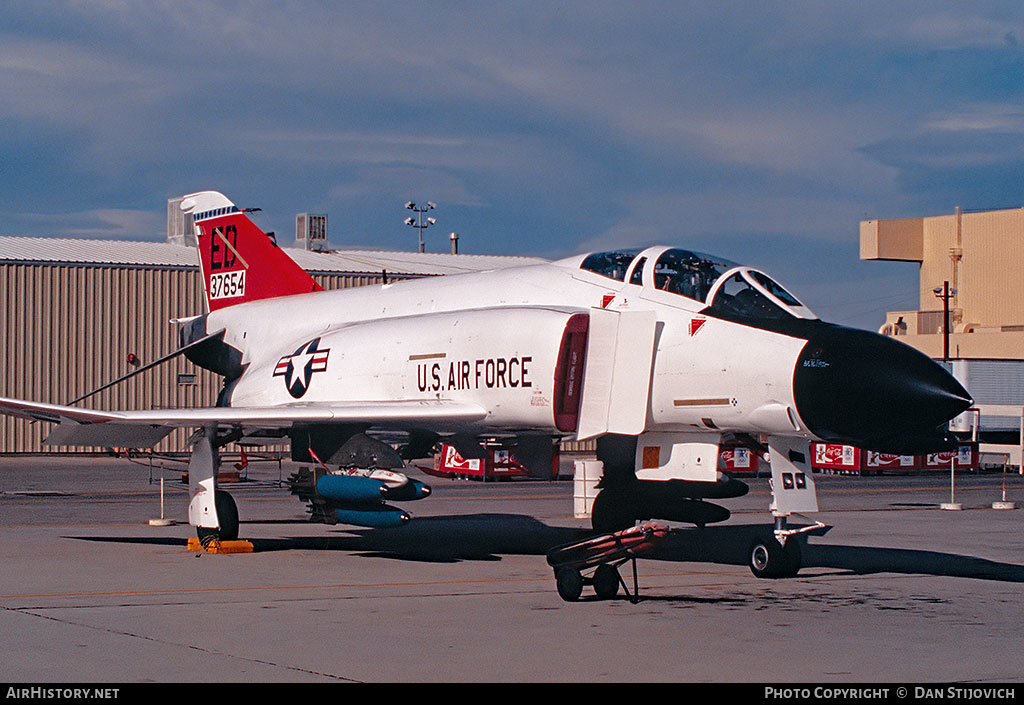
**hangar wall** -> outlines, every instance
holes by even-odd
[[[0,308],[0,328],[7,338],[0,348],[0,395],[62,405],[135,369],[126,358],[132,352],[144,365],[177,348],[177,326],[170,320],[204,312],[198,266],[129,266],[43,262],[0,262],[0,285],[6,294]],[[81,405],[103,410],[209,406],[216,401],[220,378],[180,357],[88,398]],[[104,449],[51,447],[41,443],[52,426],[0,415],[0,453],[76,452],[99,451]],[[380,275],[311,273],[324,288],[345,288],[381,282]],[[189,432],[182,430],[171,434],[157,447],[158,451],[182,451]]]

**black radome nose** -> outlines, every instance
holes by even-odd
[[[946,369],[922,353],[898,341],[870,332],[826,324],[809,339],[797,361],[794,373],[794,393],[798,413],[811,432],[824,440],[849,444],[868,450],[906,454],[932,452],[948,445],[943,425],[972,405],[971,396]]]

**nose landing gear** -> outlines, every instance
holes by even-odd
[[[756,538],[752,543],[748,554],[750,569],[756,577],[765,579],[786,578],[795,577],[801,567],[801,554],[799,544],[795,537],[790,537],[783,546],[775,537]]]

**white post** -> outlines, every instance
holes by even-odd
[[[1008,462],[1004,462],[1002,477],[1002,497],[1001,501],[996,501],[991,504],[992,508],[998,510],[1012,510],[1017,508],[1015,502],[1007,501],[1006,496],[1006,475]]]
[[[148,523],[152,526],[169,526],[173,523],[164,516],[164,479],[161,475],[160,482],[160,515],[159,519],[150,519]]]
[[[956,456],[954,455],[951,459],[951,479],[950,488],[951,492],[950,499],[950,503],[955,503],[955,466]]]
[[[958,455],[958,452],[953,452],[951,460],[951,467],[950,486],[951,494],[949,502],[940,504],[940,508],[944,510],[962,510],[962,504],[955,502],[954,489],[954,484],[955,466]]]

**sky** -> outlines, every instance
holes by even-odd
[[[561,257],[592,250],[667,243],[718,255],[767,270],[826,320],[869,329],[882,325],[886,311],[917,308],[918,266],[913,263],[863,262],[858,259],[859,221],[1024,206],[1024,9],[1019,2],[678,2],[261,2],[93,1],[0,4],[0,234],[157,240],[165,238],[167,198],[199,190],[219,190],[240,206],[263,208],[254,218],[264,230],[291,235],[296,212],[327,212],[332,247],[416,250],[418,233],[404,224],[406,202],[436,202],[436,224],[424,232],[427,251],[447,252],[449,232],[459,232],[462,253]]]

